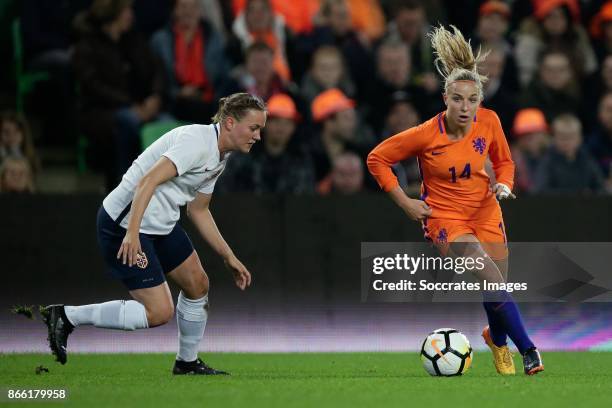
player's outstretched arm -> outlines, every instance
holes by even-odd
[[[209,205],[212,195],[210,194],[198,193],[193,201],[188,204],[187,208],[187,212],[190,218],[197,228],[201,235],[205,240],[224,260],[225,265],[233,274],[236,285],[242,290],[246,289],[251,283],[251,274],[238,258],[235,255],[227,243],[222,236],[209,210]]]
[[[139,237],[140,226],[145,211],[157,186],[176,176],[177,170],[173,162],[165,157],[161,157],[155,164],[139,181],[132,202],[126,235],[118,252],[117,259],[122,258],[123,265],[127,262],[130,267],[136,263],[137,256],[142,253]]]

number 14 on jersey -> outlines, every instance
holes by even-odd
[[[471,168],[470,163],[467,163],[459,176],[459,178],[464,178],[469,179],[471,174]],[[449,168],[449,172],[451,173],[451,180],[452,184],[457,182],[456,170],[455,166]]]

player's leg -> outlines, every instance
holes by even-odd
[[[130,290],[130,295],[139,303],[144,306],[146,313],[146,319],[150,328],[159,326],[164,324],[171,320],[174,315],[174,306],[172,296],[166,281],[161,284],[151,288],[143,288]]]
[[[121,279],[135,300],[115,300],[99,303],[76,306],[52,305],[45,308],[42,313],[43,319],[47,326],[50,347],[59,362],[65,365],[67,358],[67,339],[75,327],[83,325],[93,325],[97,327],[122,330],[134,330],[157,326],[168,321],[173,316],[173,303],[160,263],[156,256],[151,237],[140,233],[140,238],[143,254],[138,260],[137,264],[130,267],[121,263],[116,256],[126,231],[118,226],[101,207],[98,216],[98,239],[102,253],[113,277]]]
[[[484,267],[481,269],[475,269],[471,271],[481,282],[484,280],[499,283],[504,281],[504,276],[497,264],[489,255],[480,243],[476,235],[473,227],[469,227],[470,233],[464,233],[460,235],[455,234],[451,234],[447,246],[447,252],[449,256],[460,257],[480,258]],[[490,307],[493,303],[485,301],[484,305],[489,325],[483,331],[483,336],[487,344],[492,351],[495,368],[499,374],[506,375],[515,375],[515,370],[514,363],[509,349],[506,344],[505,326],[503,321],[498,314]],[[491,333],[495,332],[498,335],[497,342],[493,342]]]
[[[96,327],[129,331],[157,326],[165,323],[171,319],[174,311],[171,297],[167,283],[163,282],[155,287],[130,290],[130,293],[135,300],[113,300],[101,303],[76,306],[52,305],[46,307],[42,312],[43,318],[48,328],[48,338],[52,352],[60,363],[65,364],[67,360],[67,338],[77,326],[92,325]]]
[[[487,316],[488,326],[483,329],[482,336],[490,347],[494,346],[501,347],[507,346],[507,334],[503,324],[498,315],[494,309],[494,304],[485,300],[487,300],[483,295],[483,306]],[[492,259],[497,266],[505,282],[507,278],[507,257],[503,259]]]
[[[493,335],[493,329],[487,333],[486,327],[483,332],[483,336],[490,347],[494,344],[497,347],[507,347],[501,344],[501,336],[498,334],[503,331],[514,343],[523,357],[524,367],[525,374],[531,375],[544,370],[540,355],[530,338],[525,328],[518,306],[512,297],[511,294],[504,290],[499,291],[494,291],[484,292],[485,301],[484,303],[487,314],[492,316],[491,321],[496,322],[497,339],[495,341]]]
[[[490,257],[497,267],[501,275],[502,283],[507,281],[508,250],[505,239],[505,235],[502,234],[503,228],[493,232],[500,233],[496,235],[483,233],[482,226],[474,228],[483,249]],[[493,349],[493,345],[507,349],[507,333],[503,322],[495,309],[497,303],[489,301],[491,296],[483,292],[483,306],[487,315],[488,326],[483,329],[482,335],[489,347]]]
[[[177,284],[180,290],[177,302],[177,323],[179,331],[179,348],[177,354],[177,360],[190,362],[197,360],[199,345],[204,333],[208,317],[208,278],[201,265],[196,251],[192,251],[192,253],[183,263],[168,274],[168,278]]]
[[[504,257],[506,258],[498,259],[493,259],[503,278],[504,282],[507,282],[508,272],[508,257]]]
[[[209,281],[198,256],[184,230],[178,224],[169,236],[164,237],[155,243],[158,256],[165,270],[169,279],[176,283],[180,290],[176,307],[179,347],[173,371],[174,374],[201,374],[210,375],[227,373],[209,367],[198,358],[198,348],[203,337],[208,317],[208,299]]]
[[[195,251],[180,265],[167,275],[181,288],[177,304],[177,319],[179,343],[179,348],[173,370],[173,374],[191,374],[214,375],[227,374],[229,373],[211,368],[198,358],[198,348],[203,337],[208,317],[208,295],[209,281],[196,252]]]
[[[500,347],[507,347],[507,334],[503,323],[496,312],[494,303],[486,301],[487,300],[483,295],[483,306],[487,315],[488,325],[483,329],[482,336],[491,349],[493,345]],[[507,282],[508,261],[508,257],[501,259],[493,259],[503,277],[504,282]]]
[[[513,358],[507,343],[507,334],[504,321],[496,309],[499,304],[487,300],[487,295],[483,292],[483,304],[487,317],[488,325],[482,330],[482,336],[485,342],[492,352],[493,356],[494,364],[498,373],[504,375],[514,375],[516,371]],[[507,276],[507,257],[503,260],[494,260],[503,277],[504,282]]]
[[[488,216],[483,223],[472,223],[474,232],[484,250],[491,258],[497,267],[501,274],[504,283],[507,281],[508,259],[508,248],[500,209],[495,214]],[[487,296],[483,296],[483,306],[487,314],[488,326],[484,328],[482,335],[488,345],[492,350],[495,346],[500,347],[507,347],[507,334],[503,324],[494,309],[494,303],[487,301]]]
[[[77,306],[65,306],[65,315],[73,326],[88,325],[93,325],[97,327],[124,330],[132,330],[158,326],[164,324],[172,318],[174,310],[171,294],[164,276],[162,266],[158,258],[154,244],[158,237],[145,234],[140,234],[142,254],[138,256],[136,264],[130,267],[115,257],[126,230],[120,228],[116,231],[110,232],[108,228],[102,228],[103,232],[99,238],[105,260],[110,269],[113,276],[121,280],[134,300],[114,300],[102,303]]]
[[[431,239],[443,256],[482,258],[485,267],[480,270],[469,271],[481,280],[485,279],[489,281],[498,282],[502,281],[503,277],[496,264],[483,249],[475,235],[476,231],[473,226],[464,221],[452,220],[429,220],[424,227],[426,238]],[[485,301],[485,308],[489,324],[482,333],[493,354],[495,366],[498,373],[505,375],[514,375],[515,371],[513,360],[505,340],[505,331],[503,323],[496,313],[488,308]],[[496,334],[502,332],[503,338],[498,339],[499,345],[494,344],[490,337],[490,327],[495,329]]]
[[[448,244],[448,254],[453,257],[480,258],[484,266],[481,268],[474,268],[471,272],[481,281],[485,281],[495,283],[500,283],[504,282],[504,277],[495,262],[484,249],[477,237],[471,233],[469,234],[463,234],[456,237]]]
[[[160,326],[168,322],[174,316],[174,307],[171,294],[167,284],[160,273],[159,281],[147,281],[146,284],[154,284],[153,288],[141,285],[142,276],[132,279],[123,280],[133,300],[114,300],[101,303],[76,306],[64,306],[66,317],[73,326],[92,325],[96,327],[130,331],[138,329]]]
[[[495,327],[491,326],[489,331],[490,339],[497,347],[506,344],[506,334],[510,337],[523,357],[524,369],[526,374],[531,375],[543,370],[543,366],[539,353],[527,333],[517,305],[509,292],[503,291],[491,291],[483,293],[485,300],[484,304],[487,315],[491,315],[491,320],[496,323]],[[500,213],[499,217],[479,223],[475,227],[475,232],[483,248],[494,261],[506,282],[508,271],[508,250],[504,224]],[[486,340],[486,327],[483,336]]]

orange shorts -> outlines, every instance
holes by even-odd
[[[447,244],[452,242],[458,237],[462,235],[469,234],[474,235],[480,242],[482,247],[493,260],[500,260],[508,257],[508,249],[504,223],[500,213],[499,217],[495,217],[483,220],[472,220],[434,219],[426,219],[423,223],[423,227],[425,234],[425,238],[431,241],[439,247],[445,252]]]

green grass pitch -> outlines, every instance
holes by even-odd
[[[520,373],[513,377],[499,377],[494,370],[489,352],[475,353],[473,367],[462,377],[432,378],[423,370],[417,353],[385,353],[201,354],[210,365],[232,372],[228,377],[172,376],[170,372],[174,356],[169,354],[72,354],[64,367],[55,362],[50,355],[32,354],[0,354],[0,388],[4,394],[8,388],[68,389],[69,395],[65,405],[83,407],[220,407],[356,407],[472,407],[476,406],[507,407],[549,407],[582,406],[597,407],[612,406],[612,352],[543,352],[546,371],[534,377],[528,377]],[[28,406],[43,407],[49,403],[20,401],[11,405],[22,407]],[[35,368],[41,364],[50,369],[49,373],[35,374]],[[0,405],[7,406],[6,395],[2,395]],[[516,355],[517,369],[523,366]]]

